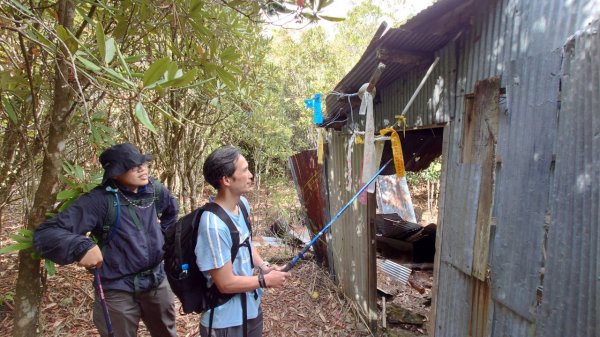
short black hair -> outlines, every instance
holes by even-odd
[[[231,177],[234,173],[236,168],[235,164],[241,155],[241,151],[237,148],[233,146],[223,146],[213,151],[209,156],[208,156],[203,165],[203,176],[208,183],[216,189],[220,189],[220,179],[223,177]]]

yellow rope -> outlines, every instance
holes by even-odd
[[[318,160],[318,164],[322,165],[323,164],[324,148],[324,133],[323,129],[319,128],[318,129],[318,147],[317,152]]]
[[[399,127],[402,127],[403,133],[404,138],[405,136],[405,129],[407,124],[407,120],[405,116],[403,115],[395,115],[396,123]]]
[[[380,130],[380,135],[384,136],[389,133],[391,133],[391,140],[393,155],[396,174],[399,177],[405,177],[405,170],[401,142],[398,134],[394,128],[391,127]]]

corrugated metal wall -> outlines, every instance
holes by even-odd
[[[333,250],[332,259],[333,268],[339,285],[348,297],[354,301],[365,316],[374,321],[377,317],[374,311],[376,284],[371,284],[375,279],[375,259],[373,255],[374,230],[373,226],[366,226],[367,220],[367,207],[356,200],[336,221],[331,227],[331,235],[327,237]],[[328,133],[328,151],[330,155],[328,159],[329,205],[332,216],[338,212],[353,196],[360,187],[358,183],[360,179],[360,169],[353,169],[350,174],[353,184],[348,192],[347,187],[347,176],[349,172],[346,162],[348,139],[347,135],[338,133]],[[360,167],[363,152],[361,146],[355,146],[351,156],[352,167]]]
[[[596,22],[593,28],[578,36],[567,44],[564,58],[561,112],[559,118],[556,156],[555,183],[552,192],[552,214],[548,232],[546,271],[543,282],[543,295],[540,313],[538,317],[541,322],[538,336],[600,336],[600,148],[600,22]]]
[[[600,16],[600,0],[482,0],[473,26],[438,52],[440,62],[407,115],[409,126],[426,126],[448,121],[444,135],[443,181],[437,249],[436,290],[434,297],[434,315],[431,330],[437,336],[596,336],[600,312],[599,283],[600,234],[598,230],[599,188],[598,137],[600,125],[598,120],[600,79],[598,33],[580,36],[568,57],[569,80],[563,83],[563,106],[560,110],[562,48],[569,36],[586,28],[591,19]],[[464,161],[465,103],[475,91],[477,82],[497,76],[506,94],[500,95],[493,165],[493,198],[488,202],[491,209],[488,234],[477,239],[481,188],[489,177],[485,161]],[[369,263],[366,207],[352,208],[333,227],[336,271],[342,285],[364,308],[368,308],[366,276],[354,276],[369,270],[360,263]],[[381,102],[375,106],[377,128],[389,125],[402,110],[426,71],[427,67],[411,72],[385,88],[378,88]],[[329,136],[329,186],[331,211],[335,212],[352,196],[345,188],[347,135],[332,132]],[[479,251],[489,245],[489,272],[473,266],[481,259]],[[357,182],[361,163],[358,147],[352,160],[352,175]]]
[[[554,159],[562,154],[556,151],[557,139],[570,139],[559,134],[558,121],[577,119],[559,114],[562,47],[568,36],[585,27],[592,11],[598,13],[597,1],[499,1],[483,8],[473,29],[440,52],[441,60],[439,72],[446,86],[447,114],[450,119],[444,166],[446,170],[444,192],[444,208],[441,213],[441,252],[437,281],[435,336],[594,336],[598,318],[598,268],[597,191],[587,191],[593,195],[587,205],[596,211],[596,218],[588,210],[589,221],[581,224],[593,236],[582,249],[564,248],[563,252],[551,251],[552,245],[546,246],[546,233],[557,242],[568,240],[570,247],[579,246],[577,229],[565,224],[566,218],[578,209],[554,201],[560,190],[551,188],[556,180],[558,185],[564,177],[554,176]],[[483,164],[462,162],[466,95],[474,92],[476,82],[499,75],[507,95],[501,98],[496,154],[495,187],[489,246],[489,274],[486,281],[491,287],[490,302],[474,274],[476,238],[477,210],[479,206]],[[575,263],[575,269],[563,278],[588,296],[587,300],[558,286],[546,313],[541,310],[537,287],[543,285],[542,300],[546,300],[548,284],[570,263]],[[563,258],[554,264],[556,275],[544,275],[544,257],[557,253]],[[598,170],[590,161],[586,167],[580,154],[581,171],[594,167],[593,182],[597,181]],[[598,75],[598,52],[596,48],[596,55],[587,72]],[[588,78],[577,83],[595,83],[595,96],[598,97],[598,78]],[[567,166],[576,151],[572,148],[565,162],[564,175],[569,175]],[[588,105],[586,125],[592,125],[593,109]],[[596,276],[585,277],[585,267],[595,267]],[[577,313],[569,315],[556,307],[559,303]],[[579,145],[588,144],[592,138],[589,132],[586,139],[581,135]],[[561,209],[565,218],[559,221],[554,214]],[[586,145],[588,158],[592,158],[593,147]],[[539,327],[543,323],[549,326],[542,332]],[[580,114],[586,112],[576,106],[575,111]],[[555,228],[555,222],[561,222],[561,228]],[[569,288],[567,281],[561,286]],[[591,9],[582,13],[581,8]]]
[[[410,127],[415,127],[446,123],[449,119],[445,112],[448,111],[447,101],[443,99],[447,92],[447,85],[440,73],[441,69],[440,64],[438,64],[428,79],[414,102],[406,113],[407,123]],[[400,80],[381,90],[381,103],[375,106],[375,112],[377,117],[375,128],[381,128],[387,127],[395,122],[394,115],[400,115],[405,106],[412,96],[414,91],[422,80],[429,67],[425,67],[411,72],[407,74]],[[413,91],[409,91],[411,87]]]

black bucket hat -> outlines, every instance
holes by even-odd
[[[126,172],[130,169],[153,159],[153,156],[148,154],[141,154],[139,150],[133,145],[129,143],[125,143],[119,144],[110,147],[101,153],[99,160],[104,169],[104,173],[102,183],[103,185],[109,179],[120,175]]]

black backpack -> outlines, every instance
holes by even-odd
[[[166,230],[165,234],[164,257],[166,274],[172,290],[179,299],[183,313],[199,313],[216,307],[225,303],[236,294],[221,294],[214,283],[211,287],[207,287],[207,280],[196,264],[196,256],[194,251],[197,239],[199,221],[204,211],[208,211],[218,216],[229,228],[233,244],[231,248],[231,261],[235,261],[239,248],[239,232],[231,219],[227,214],[218,204],[210,202],[184,216]],[[252,234],[247,209],[240,200],[239,206],[249,230]]]

